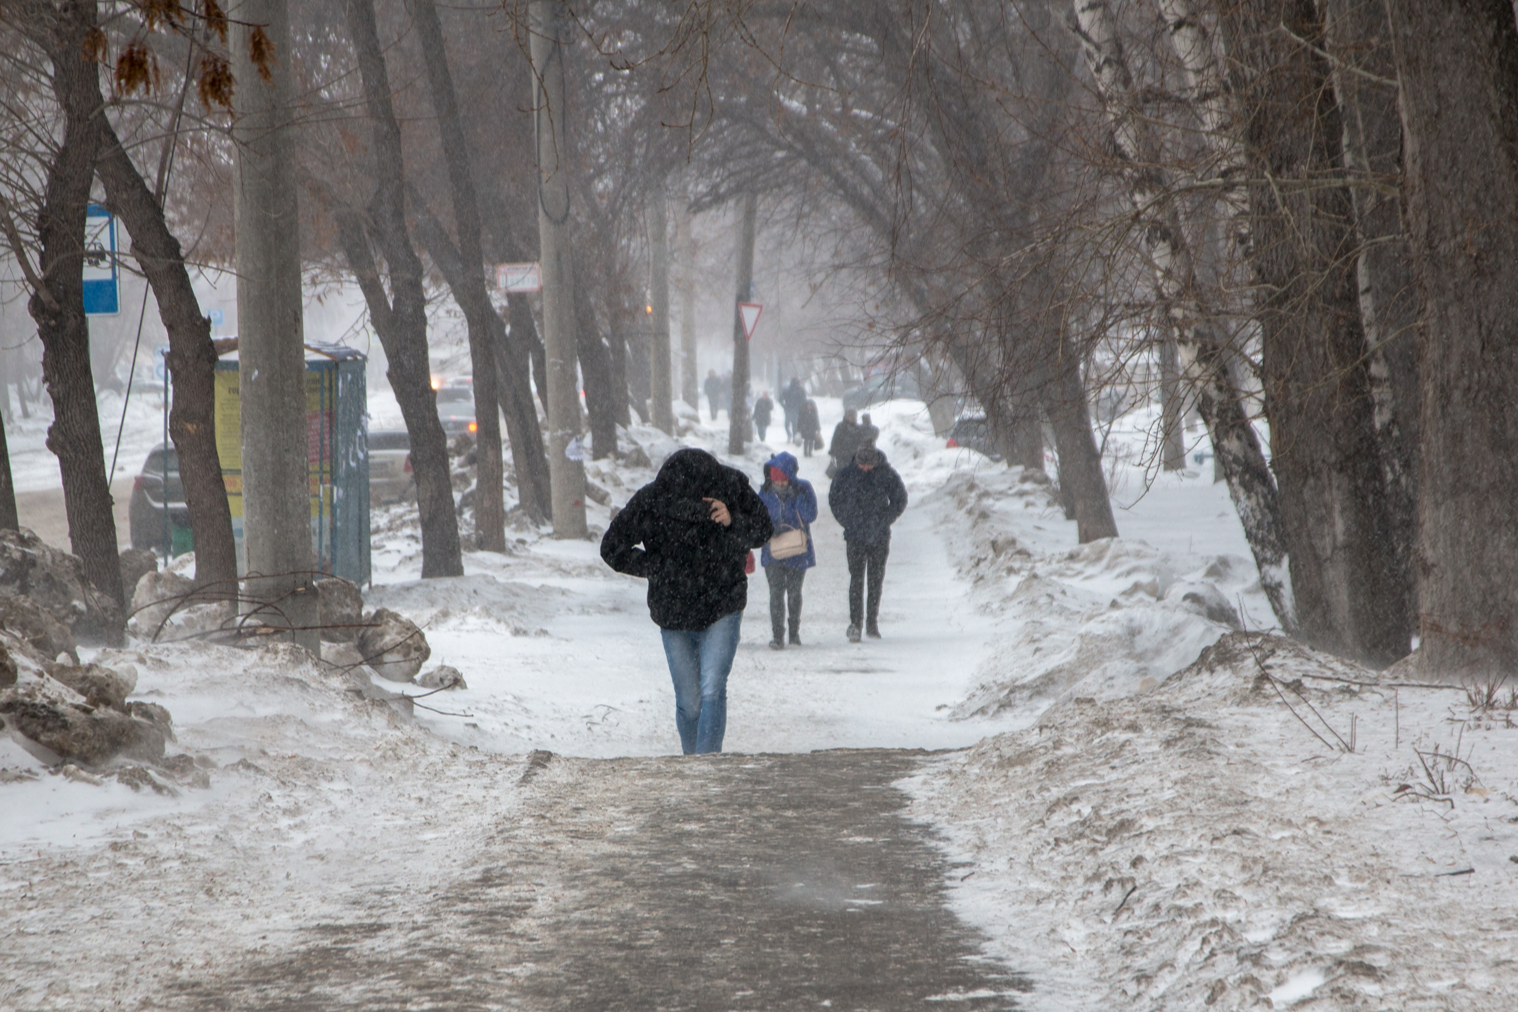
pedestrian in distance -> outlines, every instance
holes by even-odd
[[[739,639],[742,615],[747,602],[746,562],[750,551],[765,545],[773,533],[768,511],[742,472],[724,465],[704,450],[685,448],[667,457],[654,481],[638,490],[611,522],[601,542],[601,557],[615,571],[648,580],[647,601],[652,620],[659,626],[676,698],[676,725],[684,755],[721,752],[726,722],[726,685]]]
[[[859,446],[870,445],[876,445],[880,432],[879,428],[872,423],[870,414],[866,411],[861,417],[859,425]]]
[[[828,451],[832,457],[825,473],[828,478],[834,478],[839,470],[852,461],[855,452],[860,444],[860,430],[855,409],[850,408],[845,411],[843,420],[836,425],[830,441]]]
[[[821,435],[821,424],[817,406],[814,400],[806,399],[803,404],[798,422],[798,430],[803,442],[803,455],[810,458],[815,450],[824,448]]]
[[[764,441],[766,437],[766,431],[770,423],[774,405],[766,389],[754,404],[752,411],[752,419],[760,442]]]
[[[787,630],[791,646],[800,646],[799,627],[802,604],[802,587],[806,571],[817,563],[809,526],[818,516],[818,502],[811,482],[797,477],[799,462],[790,452],[779,452],[765,464],[765,478],[758,495],[767,509],[775,533],[760,555],[769,587],[770,615],[773,635],[770,647],[776,651],[785,647]]]
[[[861,627],[871,638],[880,638],[878,620],[886,560],[889,553],[891,525],[904,513],[908,499],[905,487],[898,473],[889,465],[884,454],[873,445],[864,445],[857,450],[853,461],[839,471],[829,490],[829,509],[843,528],[850,579],[849,592],[850,624],[846,632],[850,642],[860,642]]]
[[[714,422],[717,418],[723,392],[722,382],[714,369],[709,369],[708,376],[702,385],[709,402],[711,418]]]
[[[793,377],[782,390],[779,400],[784,416],[786,439],[794,442],[799,437],[798,428],[799,416],[806,399],[805,393],[798,379]]]

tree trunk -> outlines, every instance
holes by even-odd
[[[674,435],[674,397],[669,390],[669,304],[669,226],[665,219],[665,195],[661,180],[648,199],[648,305],[653,306],[653,337],[648,348],[648,395],[654,415],[654,426],[669,435]]]
[[[508,293],[508,308],[510,331],[508,335],[513,363],[513,371],[522,372],[529,361],[538,400],[546,417],[547,402],[546,357],[528,297],[526,293]]]
[[[513,347],[504,322],[491,304],[487,294],[484,307],[476,305],[473,312],[490,351],[498,390],[511,390],[513,396],[501,398],[502,409],[508,415],[508,429],[519,434],[510,441],[516,471],[520,505],[534,522],[547,521],[551,516],[550,481],[540,428],[525,374],[521,371],[509,372],[506,363],[516,354],[525,362],[526,356],[522,349]],[[459,293],[467,290],[464,263],[442,224],[416,191],[410,191],[418,238],[458,301]],[[512,413],[519,410],[528,416],[513,423]]]
[[[528,414],[515,403],[516,386],[497,383],[500,362],[496,349],[504,350],[504,328],[491,302],[485,280],[478,200],[470,172],[467,146],[441,28],[433,0],[412,0],[411,5],[446,164],[456,232],[459,271],[448,283],[465,317],[472,363],[477,432],[475,521],[480,550],[505,552],[502,449],[499,410],[504,409],[508,421],[517,473],[530,480],[530,434],[522,428]],[[537,428],[535,412],[530,414],[532,428]]]
[[[95,163],[102,141],[97,117],[77,113],[98,90],[98,64],[85,58],[85,35],[96,28],[96,5],[90,0],[58,11],[51,23],[34,26],[52,64],[52,87],[65,114],[64,136],[48,169],[42,209],[37,224],[41,286],[32,292],[28,306],[43,346],[43,374],[56,412],[46,442],[59,460],[72,552],[81,558],[86,578],[119,607],[124,604],[117,542],[89,353],[89,324],[83,310],[83,277],[85,225]],[[109,641],[119,644],[124,632],[120,627],[105,630]]]
[[[757,206],[756,195],[751,191],[745,195],[741,215],[737,256],[736,302],[731,307],[733,322],[733,361],[728,452],[734,456],[743,454],[749,432],[747,398],[749,383],[749,349],[741,315],[736,303],[750,300],[752,293],[753,269]]]
[[[262,69],[249,57],[251,25],[263,25],[276,54],[292,52],[287,0],[243,0],[232,38],[236,97],[234,183],[235,201],[241,450],[247,598],[267,625],[289,628],[292,640],[318,656],[320,647],[312,545],[299,217],[294,172],[294,117],[292,60],[275,58]]]
[[[625,347],[614,333],[609,344],[602,337],[588,287],[580,286],[575,293],[574,315],[576,328],[576,344],[584,386],[586,407],[590,425],[595,460],[613,456],[617,449],[616,425],[628,423],[625,366],[618,358],[625,358]],[[571,257],[578,273],[584,264],[583,256],[576,254]]]
[[[1165,471],[1181,471],[1185,466],[1184,403],[1176,342],[1168,335],[1159,342],[1158,355],[1160,370],[1161,418],[1161,465]]]
[[[1422,394],[1419,531],[1421,654],[1424,668],[1442,677],[1491,679],[1518,670],[1518,518],[1518,413],[1518,320],[1511,311],[1518,280],[1518,34],[1510,0],[1407,0],[1389,4],[1402,100],[1409,228],[1415,270],[1425,309],[1425,328],[1418,337]]]
[[[119,214],[132,238],[132,252],[152,288],[170,344],[166,363],[172,377],[173,397],[168,426],[176,451],[194,539],[197,584],[215,585],[230,596],[236,587],[237,561],[230,511],[216,443],[214,373],[217,356],[211,340],[209,319],[202,313],[178,241],[168,229],[161,203],[147,186],[103,114],[103,104],[97,91],[93,108],[99,116],[104,146],[96,168],[114,211]]]
[[[431,380],[427,341],[426,296],[421,265],[406,228],[400,132],[391,102],[388,75],[379,44],[372,0],[347,0],[346,12],[356,51],[364,94],[373,132],[372,149],[377,187],[372,203],[373,229],[389,273],[390,295],[386,293],[370,250],[368,231],[356,212],[338,207],[335,214],[344,251],[361,289],[389,364],[387,374],[407,428],[417,489],[423,553],[422,578],[457,576],[463,573],[457,517],[454,507],[446,439],[438,414]]]
[[[1194,391],[1260,574],[1262,587],[1282,628],[1290,633],[1297,629],[1287,556],[1275,484],[1245,410],[1243,398],[1228,368],[1229,352],[1226,338],[1216,326],[1217,315],[1203,301],[1177,205],[1162,167],[1154,124],[1139,112],[1116,21],[1107,0],[1074,0],[1075,31],[1109,117],[1111,143],[1124,164],[1130,201],[1143,220],[1143,244],[1154,267],[1160,302],[1165,305],[1177,336],[1181,373]]]
[[[1230,51],[1250,78],[1242,93],[1244,142],[1254,178],[1270,180],[1249,186],[1253,222],[1249,263],[1261,289],[1255,314],[1260,324],[1266,414],[1271,424],[1272,460],[1289,554],[1293,593],[1302,637],[1317,647],[1383,666],[1408,653],[1411,629],[1403,574],[1398,572],[1367,369],[1367,350],[1359,313],[1352,203],[1348,187],[1332,183],[1342,164],[1342,129],[1325,59],[1281,31],[1279,25],[1321,48],[1321,26],[1312,0],[1252,0],[1236,7],[1225,19],[1231,30]]]
[[[1046,372],[1046,381],[1041,384],[1042,401],[1054,431],[1059,463],[1060,489],[1070,497],[1080,543],[1118,536],[1100,454],[1091,425],[1079,359],[1065,334],[1053,334]]]
[[[8,443],[6,435],[4,412],[0,412],[0,530],[13,530],[19,528],[19,522],[14,485],[8,453]],[[0,385],[0,397],[8,398],[8,392],[4,385]]]
[[[572,452],[582,433],[578,386],[575,375],[577,310],[574,257],[567,228],[571,211],[567,133],[564,38],[568,14],[561,0],[532,0],[529,6],[530,54],[534,75],[531,107],[535,110],[540,256],[544,294],[543,328],[548,370],[549,445],[554,533],[559,538],[583,538],[586,534],[583,455]]]
[[[642,424],[652,424],[651,403],[651,372],[652,340],[646,322],[648,315],[641,304],[635,312],[631,308],[614,304],[612,308],[613,315],[625,321],[639,320],[639,323],[621,332],[625,346],[622,366],[625,371],[626,404],[635,413]]]
[[[676,216],[677,254],[680,261],[680,276],[681,320],[680,325],[681,395],[686,404],[699,411],[699,388],[695,320],[694,272],[694,246],[691,235],[689,207],[682,199],[677,206]]]
[[[1407,596],[1403,606],[1411,625],[1417,613],[1417,573],[1414,559],[1417,530],[1419,400],[1417,354],[1420,308],[1404,224],[1402,201],[1402,133],[1398,89],[1393,82],[1397,72],[1385,4],[1349,0],[1326,0],[1326,48],[1333,57],[1332,75],[1344,125],[1344,165],[1350,178],[1359,248],[1356,260],[1361,317],[1369,350],[1368,373],[1379,438],[1397,583]]]

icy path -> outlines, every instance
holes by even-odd
[[[383,885],[352,894],[342,916],[293,931],[276,952],[256,952],[174,985],[153,1006],[167,1010],[402,1010],[407,1009],[670,1010],[920,1009],[942,1001],[964,1010],[1012,1009],[1028,982],[979,954],[979,936],[952,917],[944,903],[946,863],[926,828],[900,819],[905,798],[890,784],[917,769],[918,756],[900,751],[845,751],[799,756],[578,760],[554,759],[527,771],[518,810],[477,844],[462,875],[426,897]]]
[[[540,541],[522,558],[471,554],[469,578],[379,587],[369,598],[424,620],[435,661],[461,669],[470,687],[438,705],[469,717],[417,713],[422,722],[452,740],[496,752],[519,753],[538,748],[585,757],[669,754],[678,748],[673,725],[674,700],[658,631],[647,616],[644,582],[610,572],[600,560],[595,543]],[[800,648],[769,650],[768,586],[762,570],[750,578],[743,636],[729,684],[728,751],[751,753],[863,747],[947,748],[969,746],[984,736],[1027,723],[1009,718],[950,721],[949,710],[966,696],[992,633],[992,620],[969,602],[969,588],[956,576],[938,529],[943,513],[915,501],[895,527],[881,613],[882,641],[846,642],[848,578],[842,532],[825,507],[828,483],[819,474],[825,456],[803,461],[803,476],[813,473],[823,512],[814,528],[819,562],[806,576]]]

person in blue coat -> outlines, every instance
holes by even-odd
[[[765,479],[758,496],[767,508],[776,536],[790,530],[799,530],[806,535],[805,551],[781,559],[774,558],[771,549],[773,542],[762,548],[761,559],[770,589],[770,611],[773,635],[770,649],[784,649],[788,618],[789,645],[800,646],[799,626],[802,603],[802,587],[806,570],[816,565],[815,546],[810,534],[810,525],[818,516],[818,502],[811,483],[797,477],[798,459],[788,452],[779,452],[765,464]]]

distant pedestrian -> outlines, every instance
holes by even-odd
[[[805,393],[798,379],[793,377],[782,390],[779,401],[784,414],[786,439],[793,442],[798,436],[798,425],[800,413],[806,401]]]
[[[703,384],[703,389],[709,401],[711,419],[715,421],[718,416],[719,407],[723,393],[722,384],[714,369],[711,369]]]
[[[669,455],[653,482],[638,490],[611,522],[601,542],[601,556],[613,570],[648,580],[647,601],[652,619],[659,626],[676,697],[676,724],[684,754],[721,752],[726,720],[726,684],[737,646],[747,590],[746,553],[767,543],[774,531],[766,508],[741,471],[725,466],[704,450],[686,448]]]
[[[828,447],[831,460],[825,473],[830,479],[836,476],[838,470],[850,463],[860,443],[860,430],[855,409],[850,408],[845,411],[843,420],[836,425]]]
[[[870,414],[867,412],[861,415],[859,426],[859,446],[875,445],[880,433],[880,429],[872,423]]]
[[[797,477],[798,460],[789,452],[779,452],[765,464],[765,480],[758,495],[768,510],[775,534],[760,555],[770,590],[770,614],[773,636],[769,647],[778,651],[785,646],[787,630],[791,646],[800,646],[799,627],[802,604],[802,586],[806,571],[817,563],[809,526],[818,516],[818,503],[811,483]]]
[[[798,422],[798,430],[803,442],[803,455],[809,458],[815,449],[823,448],[821,433],[821,424],[817,406],[814,400],[806,399],[803,404]]]
[[[774,404],[767,390],[762,392],[758,400],[753,404],[752,417],[759,441],[764,441],[766,437],[766,432],[771,420]]]
[[[871,638],[880,638],[878,619],[886,559],[889,553],[891,526],[907,507],[907,492],[899,474],[890,466],[882,452],[872,445],[860,446],[851,463],[839,471],[829,490],[830,510],[844,530],[847,563],[850,575],[849,598],[850,622],[847,632],[850,642],[860,642],[861,625]]]

